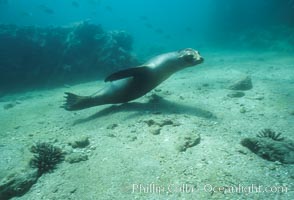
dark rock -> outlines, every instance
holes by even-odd
[[[160,127],[162,127],[168,125],[173,125],[174,123],[173,121],[169,119],[165,119],[158,122],[159,121],[155,121],[152,119],[148,120],[146,120],[143,122],[147,123],[148,126],[156,125]]]
[[[113,123],[115,124],[111,124],[106,127],[106,129],[114,130],[117,126],[118,128],[118,124]]]
[[[149,126],[157,125],[156,124],[156,122],[152,119],[147,120],[143,121]]]
[[[239,111],[241,112],[239,113],[246,113],[248,111],[243,107],[241,107]]]
[[[237,81],[233,84],[230,87],[229,85],[229,89],[234,90],[248,90],[252,89],[253,85],[252,86],[252,81],[250,76],[247,76]]]
[[[245,93],[240,91],[234,91],[230,92],[227,96],[231,98],[239,98],[245,96]]]
[[[36,169],[27,169],[29,170],[22,171],[18,173],[11,175],[8,176],[0,181],[0,199],[3,200],[7,200],[13,197],[17,196],[21,196],[25,194],[38,179],[38,170]]]
[[[168,125],[173,125],[174,122],[172,120],[168,119],[165,119],[157,123],[160,127],[162,127]]]
[[[6,104],[2,107],[6,110],[13,108],[16,104],[14,103],[8,103]]]
[[[241,144],[249,149],[254,153],[263,158],[270,161],[278,161],[282,163],[289,164],[294,164],[294,142],[291,140],[287,140],[285,139],[281,141],[274,140],[270,138],[265,137],[261,138],[257,137],[258,138],[244,138],[241,142]]]

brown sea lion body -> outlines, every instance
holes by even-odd
[[[111,82],[107,86],[100,91],[96,96],[80,96],[70,93],[66,93],[66,101],[63,107],[67,110],[79,110],[95,106],[107,104],[113,104],[124,103],[138,98],[144,95],[153,89],[176,72],[182,69],[202,63],[203,59],[196,50],[189,48],[183,50],[162,54],[151,59],[141,66],[138,67],[125,69],[112,74],[105,79],[105,82]]]

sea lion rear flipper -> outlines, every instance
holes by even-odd
[[[143,75],[147,73],[151,69],[146,66],[141,66],[139,67],[131,68],[119,71],[112,74],[105,78],[107,79],[103,80],[106,82],[113,81],[130,77],[134,77]]]
[[[96,105],[96,104],[100,105],[96,102],[98,101],[93,101],[93,100],[94,99],[89,96],[80,96],[72,93],[66,92],[65,93],[65,103],[61,107],[69,111],[78,110],[79,110],[91,107]]]

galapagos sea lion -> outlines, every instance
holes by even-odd
[[[110,82],[109,84],[95,95],[89,96],[79,96],[72,93],[66,92],[66,102],[62,107],[69,111],[78,110],[100,105],[109,104],[125,103],[138,98],[146,94],[168,78],[173,74],[178,71],[191,66],[194,66],[203,62],[204,60],[196,50],[189,48],[159,55],[151,59],[144,64],[138,67],[130,68],[113,73],[105,79],[105,82]]]

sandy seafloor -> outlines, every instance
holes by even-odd
[[[0,147],[0,179],[27,166],[32,154],[28,149],[38,141],[46,141],[63,148],[67,152],[82,152],[88,156],[88,160],[71,164],[64,161],[51,173],[44,174],[24,196],[13,198],[18,200],[61,199],[100,199],[104,200],[117,199],[287,199],[294,199],[293,185],[294,173],[294,165],[263,160],[239,143],[242,138],[254,136],[262,129],[269,128],[282,133],[284,137],[293,139],[294,121],[294,58],[291,54],[237,51],[202,52],[206,63],[179,72],[163,83],[154,91],[128,104],[113,106],[107,105],[74,112],[69,112],[59,107],[63,101],[64,92],[68,91],[83,95],[93,94],[103,85],[103,81],[98,81],[46,90],[38,90],[0,97],[0,120],[1,134]],[[204,191],[204,186],[210,191],[209,185],[218,187],[240,185],[245,187],[253,185],[265,187],[284,186],[288,188],[288,192],[281,193],[269,192],[237,192],[229,193]],[[230,92],[228,86],[245,75],[251,75],[254,88],[245,92],[246,96],[239,98],[231,98],[226,95]],[[180,153],[176,148],[180,135],[190,132],[198,132],[202,138],[199,144]],[[73,149],[68,145],[68,141],[81,136],[89,136],[90,145],[81,149]],[[146,122],[151,119],[158,123],[168,119],[174,124],[162,126],[159,135],[154,135]],[[135,183],[145,187],[161,187],[166,190],[159,193],[151,188],[146,192],[132,189]],[[195,186],[194,191],[176,191],[176,187],[185,184]],[[150,97],[155,94],[162,98],[150,102]],[[3,109],[8,102],[16,105],[9,109]],[[167,192],[170,185],[172,192]]]

